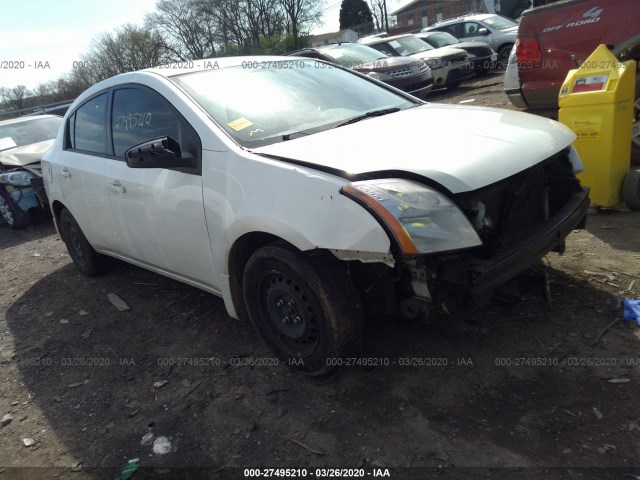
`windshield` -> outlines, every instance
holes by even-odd
[[[460,42],[457,38],[450,34],[446,32],[436,32],[438,33],[431,34],[426,37],[418,37],[427,42],[432,46],[436,48],[439,48],[455,44]]]
[[[408,36],[392,40],[390,40],[385,43],[379,45],[388,45],[395,51],[397,55],[406,56],[434,49],[431,46],[425,42],[414,36]]]
[[[0,126],[0,151],[32,144],[53,139],[57,136],[58,130],[63,118],[53,117],[35,118],[23,121]]]
[[[414,102],[356,74],[314,59],[293,59],[273,61],[245,62],[241,65],[175,76],[170,78],[182,88],[240,145],[253,148],[287,140],[329,129],[356,117],[373,111],[394,108],[403,109],[418,104],[418,99]],[[254,63],[257,68],[247,68]]]
[[[388,58],[387,56],[372,48],[362,45],[342,45],[338,47],[322,49],[320,51],[325,55],[331,58],[335,63],[348,68],[352,68],[360,66],[366,63],[374,62],[378,60]]]
[[[499,16],[495,15],[497,16],[492,16],[487,18],[482,21],[494,29],[499,30],[504,30],[513,27],[517,26],[518,24],[504,17]]]

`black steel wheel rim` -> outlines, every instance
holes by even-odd
[[[279,271],[269,271],[262,275],[258,283],[257,293],[259,297],[260,318],[264,323],[264,334],[269,343],[273,344],[290,356],[299,357],[306,357],[313,353],[317,347],[320,338],[317,309],[306,288],[301,285],[289,276]]]

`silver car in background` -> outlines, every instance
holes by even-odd
[[[510,19],[494,14],[472,14],[453,19],[445,20],[423,29],[422,32],[439,31],[447,32],[459,39],[463,41],[479,41],[488,44],[492,49],[498,53],[498,64],[501,68],[505,68],[511,50],[517,39],[518,24]]]

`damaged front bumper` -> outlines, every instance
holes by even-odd
[[[590,205],[588,188],[583,188],[581,192],[573,194],[570,198],[549,220],[540,230],[510,246],[506,250],[496,252],[488,258],[484,258],[471,252],[466,252],[438,259],[437,264],[437,277],[440,283],[446,283],[463,288],[474,295],[485,296],[493,290],[528,268],[550,251],[564,252],[565,244],[565,239],[573,230],[583,228],[585,224],[587,211]]]
[[[15,171],[3,172],[0,176],[0,186],[10,197],[14,204],[27,213],[31,208],[47,208],[48,204],[48,199],[42,177],[36,176],[31,172],[19,170]],[[19,181],[12,181],[17,178]]]

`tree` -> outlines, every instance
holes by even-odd
[[[340,29],[350,28],[359,32],[360,33],[367,33],[371,32],[373,27],[371,11],[365,0],[343,0],[341,6],[339,19],[340,21]]]
[[[313,26],[319,23],[322,17],[322,8],[325,2],[319,2],[315,0],[279,0],[280,5],[286,16],[287,22],[287,31],[292,35],[294,43],[294,49],[300,48],[300,29],[304,28],[308,30]]]
[[[219,26],[215,17],[207,14],[202,7],[203,3],[195,0],[161,0],[156,3],[156,12],[145,15],[145,25],[147,29],[158,33],[164,41],[164,45],[174,60],[183,61],[206,58],[216,55],[216,46],[220,39],[218,31]]]
[[[381,31],[386,29],[387,20],[385,16],[387,12],[386,13],[386,9],[385,0],[369,0],[369,5],[370,9],[374,22],[376,31]]]
[[[112,33],[104,33],[94,39],[88,52],[81,57],[78,67],[72,71],[71,80],[90,85],[104,79],[121,73],[138,70],[167,63],[171,60],[167,55],[164,42],[158,33],[145,28],[130,24],[118,28]]]
[[[0,96],[2,99],[2,103],[9,109],[15,111],[21,110],[27,107],[27,99],[32,93],[23,85],[19,85],[12,88],[4,88],[0,89]]]

